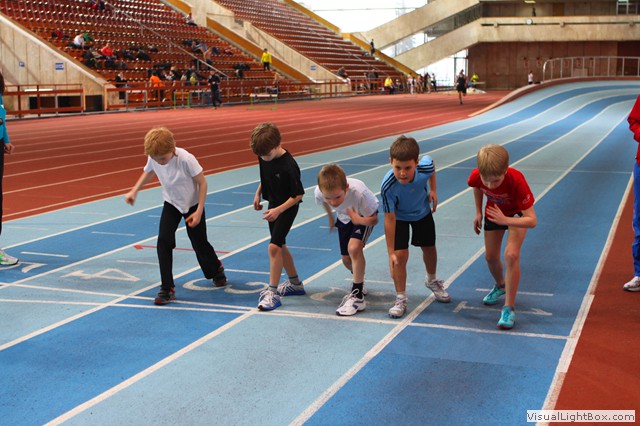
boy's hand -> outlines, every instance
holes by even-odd
[[[351,221],[354,225],[361,225],[360,221],[361,217],[357,212],[354,206],[351,208],[347,208],[346,211],[347,215],[350,217]]]
[[[486,212],[487,218],[492,221],[499,225],[507,225],[507,218],[503,213],[498,207],[492,205],[487,207]]]
[[[270,209],[266,210],[263,214],[263,219],[268,220],[266,221],[272,222],[276,220],[280,214],[280,211],[276,208],[272,209]]]
[[[193,228],[197,226],[200,222],[201,221],[202,213],[197,210],[185,219],[185,223],[190,227]]]
[[[135,202],[136,197],[136,193],[135,191],[131,191],[125,195],[125,202],[133,206]]]
[[[482,229],[482,215],[481,213],[477,213],[474,219],[474,232],[478,235],[479,235]]]
[[[262,210],[263,207],[261,203],[260,197],[256,196],[254,199],[253,205],[255,210]]]
[[[328,215],[329,229],[330,234],[335,228],[335,222],[333,216],[334,215]]]
[[[429,194],[429,200],[431,204],[432,208],[431,209],[433,213],[435,213],[437,209],[438,199],[437,200],[437,195],[435,191],[430,191]]]

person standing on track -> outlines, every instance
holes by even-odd
[[[125,196],[127,204],[134,205],[138,191],[156,175],[162,186],[164,203],[160,219],[157,247],[161,279],[161,289],[153,302],[157,305],[166,305],[175,299],[175,287],[172,270],[173,260],[173,251],[176,246],[175,233],[182,218],[185,220],[187,233],[204,276],[211,281],[216,288],[226,286],[227,279],[223,267],[207,237],[204,207],[207,193],[207,182],[203,173],[203,169],[195,157],[185,149],[177,148],[173,134],[166,128],[161,127],[152,129],[146,134],[144,142],[144,151],[148,158],[142,174],[134,186]]]
[[[636,155],[636,160],[634,164],[633,175],[633,184],[634,202],[633,219],[634,241],[632,245],[632,251],[634,267],[634,278],[622,286],[624,290],[634,292],[640,291],[640,95],[636,100],[628,118],[629,127],[633,134],[634,139],[638,144]]]
[[[3,148],[0,159],[0,236],[2,231],[2,203],[3,195],[2,183],[4,172],[4,158],[5,154],[10,154],[14,151],[14,147],[9,138],[6,123],[6,111],[4,107],[3,98],[5,88],[5,84],[3,75],[0,71],[0,139],[3,144]],[[0,266],[11,266],[19,263],[18,259],[6,253],[4,250],[0,249]]]
[[[437,259],[435,223],[432,215],[437,209],[436,175],[435,166],[431,157],[426,155],[419,159],[419,146],[415,138],[400,136],[390,146],[390,161],[392,169],[387,172],[383,179],[381,187],[381,197],[383,206],[385,238],[389,257],[390,275],[394,282],[396,293],[395,305],[387,312],[391,318],[401,318],[406,312],[408,299],[406,294],[407,266],[409,251],[409,242],[413,245],[421,248],[426,271],[425,285],[432,291],[437,302],[448,303],[452,299],[444,288],[443,281],[436,278]],[[411,228],[411,242],[409,239]]]
[[[522,173],[515,169],[509,167],[509,154],[502,145],[486,145],[480,149],[477,155],[477,167],[471,173],[468,179],[468,185],[473,188],[476,215],[473,224],[474,232],[479,235],[482,228],[483,215],[482,211],[484,195],[487,199],[484,218],[484,232],[485,258],[489,270],[495,281],[494,287],[483,299],[484,305],[496,305],[500,297],[506,294],[505,301],[497,326],[502,329],[512,329],[515,321],[515,301],[520,279],[520,251],[528,229],[533,228],[537,225],[537,218],[534,208],[534,197]],[[500,253],[504,234],[508,229],[508,234],[504,254],[506,269],[505,275]]]
[[[299,205],[305,192],[301,179],[299,166],[291,154],[281,146],[281,134],[275,124],[267,122],[260,124],[254,128],[250,140],[250,146],[252,150],[258,157],[259,163],[260,183],[256,191],[253,204],[255,210],[262,210],[261,197],[268,201],[268,208],[263,214],[263,219],[268,221],[271,238],[268,247],[269,265],[270,271],[268,288],[261,292],[257,309],[264,311],[271,311],[281,306],[280,296],[305,295],[305,290],[303,284],[300,280],[291,254],[286,245],[286,237],[291,228],[299,210]],[[279,285],[283,267],[289,278]]]

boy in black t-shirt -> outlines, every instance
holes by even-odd
[[[286,236],[291,228],[298,211],[299,205],[305,192],[301,182],[300,170],[292,155],[280,145],[281,137],[279,130],[273,123],[262,123],[253,130],[250,141],[250,147],[259,158],[260,176],[260,182],[254,198],[254,210],[262,210],[261,197],[268,201],[268,208],[263,214],[263,218],[268,221],[271,238],[268,250],[270,265],[269,287],[260,294],[258,309],[265,311],[273,310],[281,306],[280,296],[303,295],[305,291],[302,283],[299,279],[291,254],[286,246]],[[283,266],[289,279],[278,285]]]

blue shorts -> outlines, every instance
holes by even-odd
[[[349,223],[345,224],[338,220],[336,220],[335,226],[337,227],[339,236],[339,242],[341,254],[343,256],[348,256],[348,244],[350,239],[354,238],[362,241],[364,246],[372,232],[374,226],[355,225],[350,221]]]
[[[404,250],[408,249],[409,241],[409,228],[411,228],[411,245],[419,247],[430,247],[435,246],[436,239],[435,230],[435,225],[431,211],[426,216],[419,220],[411,222],[396,220],[394,250]]]

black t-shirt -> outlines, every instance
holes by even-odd
[[[219,85],[221,81],[218,75],[214,74],[209,77],[208,82],[212,90],[216,90],[219,89]]]
[[[291,154],[286,149],[283,155],[271,161],[264,161],[259,156],[260,178],[261,182],[262,198],[268,201],[273,208],[286,202],[289,198],[304,194],[304,189],[301,180],[301,176],[299,166]]]

